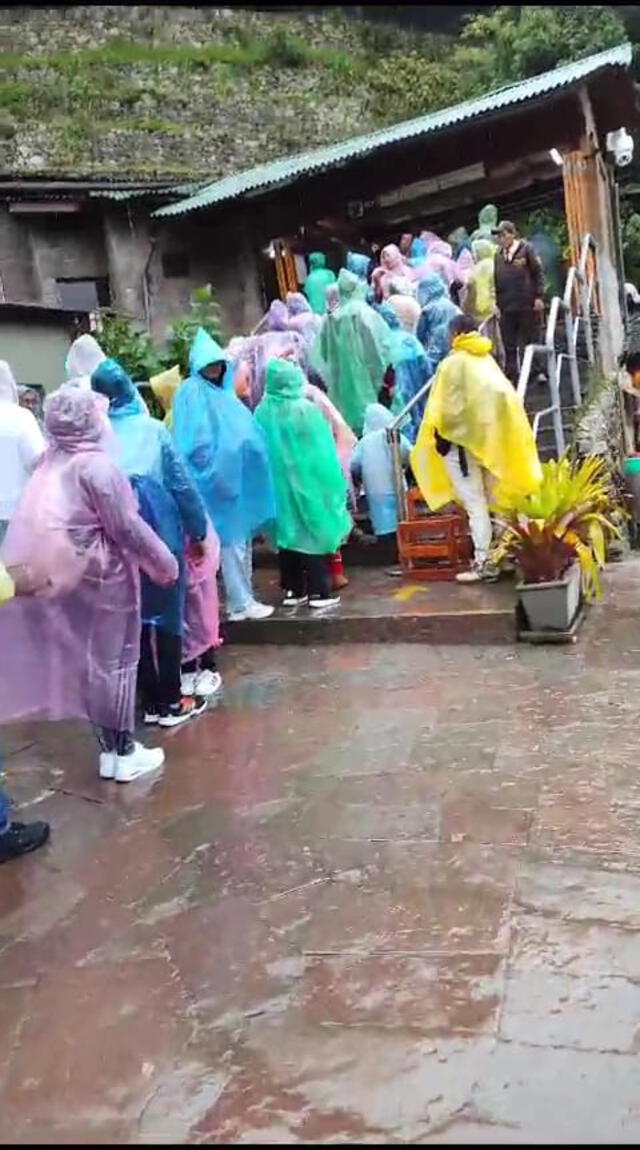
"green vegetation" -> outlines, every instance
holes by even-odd
[[[102,329],[99,339],[105,354],[118,360],[135,382],[146,382],[155,374],[178,364],[183,378],[188,374],[189,350],[198,329],[202,327],[215,339],[222,343],[226,342],[220,311],[212,286],[208,283],[192,292],[189,310],[185,316],[176,317],[169,326],[166,344],[161,348],[154,344],[148,332],[138,323],[125,316],[107,309],[101,313]]]
[[[292,151],[332,141],[432,111],[624,40],[626,12],[637,24],[637,8],[526,6],[488,9],[467,19],[458,35],[429,34],[392,25],[344,18],[338,8],[320,15],[278,15],[238,9],[223,18],[210,8],[188,9],[188,18],[174,18],[161,8],[130,16],[127,9],[78,9],[86,21],[70,29],[62,8],[46,10],[46,37],[36,8],[10,28],[13,52],[0,55],[0,140],[12,140],[22,159],[2,161],[4,169],[29,170],[28,151],[44,156],[47,171],[79,173],[101,171],[132,175],[151,173],[216,176]],[[141,148],[132,147],[124,162],[118,136],[124,131],[140,134]],[[154,154],[149,156],[148,139],[154,137]]]

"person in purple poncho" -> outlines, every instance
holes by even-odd
[[[158,769],[165,759],[161,748],[147,749],[133,740],[136,677],[140,650],[140,567],[158,585],[171,585],[178,577],[178,563],[166,546],[140,518],[128,479],[104,448],[109,432],[106,401],[95,393],[67,386],[50,396],[45,405],[45,427],[49,447],[27,485],[7,533],[0,558],[7,568],[27,571],[35,594],[6,603],[0,615],[0,648],[6,653],[0,677],[0,720],[87,718],[93,724],[100,747],[99,776],[125,783]]]

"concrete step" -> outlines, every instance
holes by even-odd
[[[270,619],[260,622],[224,623],[222,632],[225,642],[231,644],[267,644],[312,646],[338,644],[403,642],[408,643],[501,645],[514,643],[515,637],[515,594],[513,583],[508,579],[494,585],[461,586],[454,583],[415,583],[391,577],[382,569],[361,568],[347,571],[351,584],[342,594],[339,606],[315,613],[307,607],[285,611],[279,607]],[[256,593],[263,602],[278,604],[281,598],[276,572],[263,569],[256,573]]]

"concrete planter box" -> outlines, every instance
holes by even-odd
[[[581,574],[579,564],[575,562],[566,573],[562,580],[550,582],[533,584],[520,583],[518,587],[519,600],[531,631],[537,632],[546,630],[566,632],[571,628],[579,608],[581,597]]]

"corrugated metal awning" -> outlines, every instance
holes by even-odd
[[[213,206],[220,203],[290,183],[302,176],[331,168],[386,147],[409,139],[439,132],[452,126],[495,113],[500,110],[542,97],[553,91],[574,85],[604,70],[617,67],[629,68],[632,58],[632,45],[625,43],[468,101],[364,135],[261,165],[207,184],[194,194],[158,209],[152,214],[157,217],[177,216]]]

